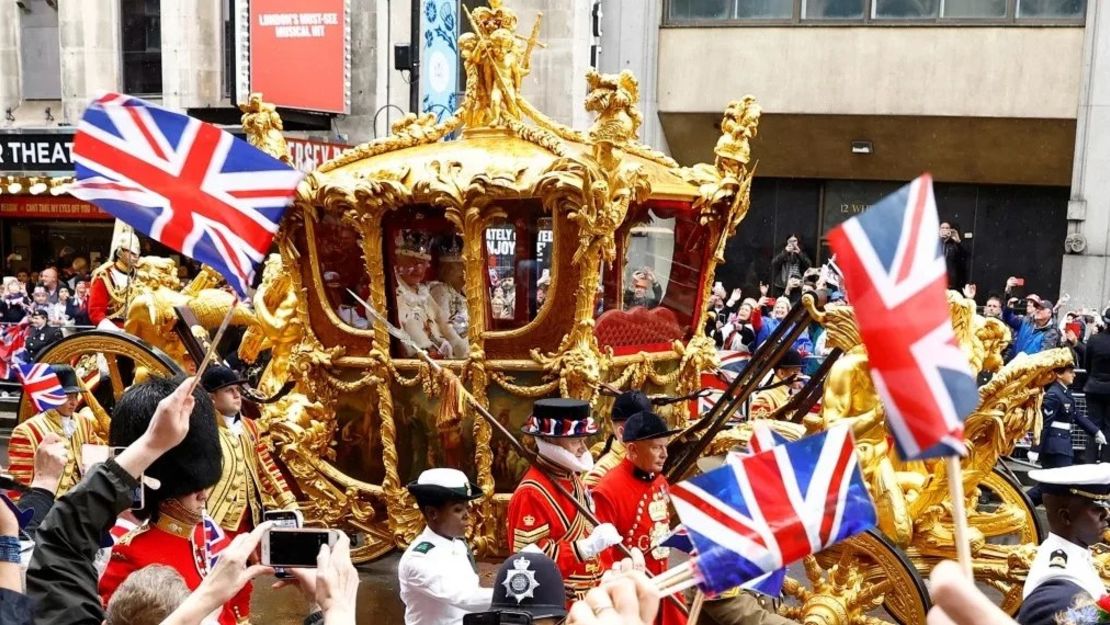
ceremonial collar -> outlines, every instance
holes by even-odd
[[[637,467],[626,457],[622,462],[627,465],[627,469],[636,480],[648,483],[653,483],[659,474],[651,472],[644,471]]]
[[[190,540],[197,524],[203,519],[201,514],[192,513],[184,509],[178,501],[170,499],[162,503],[159,510],[159,518],[155,523],[155,527],[180,538]]]
[[[539,463],[543,465],[542,469],[544,473],[553,478],[565,480],[572,480],[573,473],[561,466],[546,458],[541,455],[537,455]]]

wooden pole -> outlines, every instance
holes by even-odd
[[[962,480],[962,469],[959,456],[953,455],[946,458],[950,496],[952,500],[952,512],[955,544],[959,563],[969,579],[974,579],[971,554],[964,490]]]

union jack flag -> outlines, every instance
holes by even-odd
[[[902,457],[909,460],[963,453],[963,420],[975,407],[980,397],[966,357],[956,343],[946,298],[946,268],[938,235],[939,223],[930,175],[926,174],[828,233],[830,245],[836,254],[864,343],[867,348],[872,379],[883,401],[887,423]]]
[[[840,426],[819,434],[727,462],[724,466],[671,487],[672,502],[698,553],[695,562],[703,592],[720,593],[763,576],[875,525],[876,514],[858,466],[854,440],[848,427]]]
[[[700,387],[709,391],[692,400],[691,410],[693,415],[703,416],[709,413],[721,399],[730,384],[744,369],[749,361],[751,356],[749,352],[743,351],[719,350],[718,354],[720,365],[716,371],[702,373],[700,379]]]
[[[741,585],[740,589],[750,590],[773,597],[781,597],[782,586],[785,579],[786,569],[782,568],[767,574],[763,575]],[[696,550],[685,527],[680,522],[664,539],[660,541],[659,546],[673,548],[696,557]]]
[[[73,150],[77,182],[71,187],[72,194],[92,203],[154,239],[217,270],[241,296],[246,296],[257,268],[269,250],[280,221],[303,174],[216,127],[129,96],[113,93],[100,97],[87,108],[75,135]]]
[[[60,406],[65,403],[66,399],[60,380],[48,364],[32,364],[18,365],[16,370],[23,392],[30,400],[36,411],[40,412]]]
[[[25,318],[21,323],[5,325],[0,332],[0,380],[7,380],[12,378],[16,372],[16,367],[25,363],[28,359],[25,346],[29,324],[29,318]]]

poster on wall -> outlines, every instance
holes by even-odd
[[[458,106],[458,61],[457,41],[458,19],[458,0],[423,0],[421,15],[421,30],[420,55],[422,70],[420,74],[420,106],[422,111],[434,113],[438,121],[450,115]]]
[[[350,113],[350,63],[349,0],[315,0],[309,4],[301,0],[250,0],[248,37],[249,59],[249,92],[261,92],[264,100],[280,107],[332,113]]]

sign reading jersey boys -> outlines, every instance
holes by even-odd
[[[346,0],[251,0],[249,4],[249,91],[262,93],[265,100],[281,107],[335,113],[348,113],[350,109],[350,48],[348,4]]]
[[[457,31],[458,27],[458,0],[423,0],[421,15],[421,33],[420,50],[421,68],[420,77],[421,111],[434,113],[439,121],[450,114],[457,108],[458,70]]]

